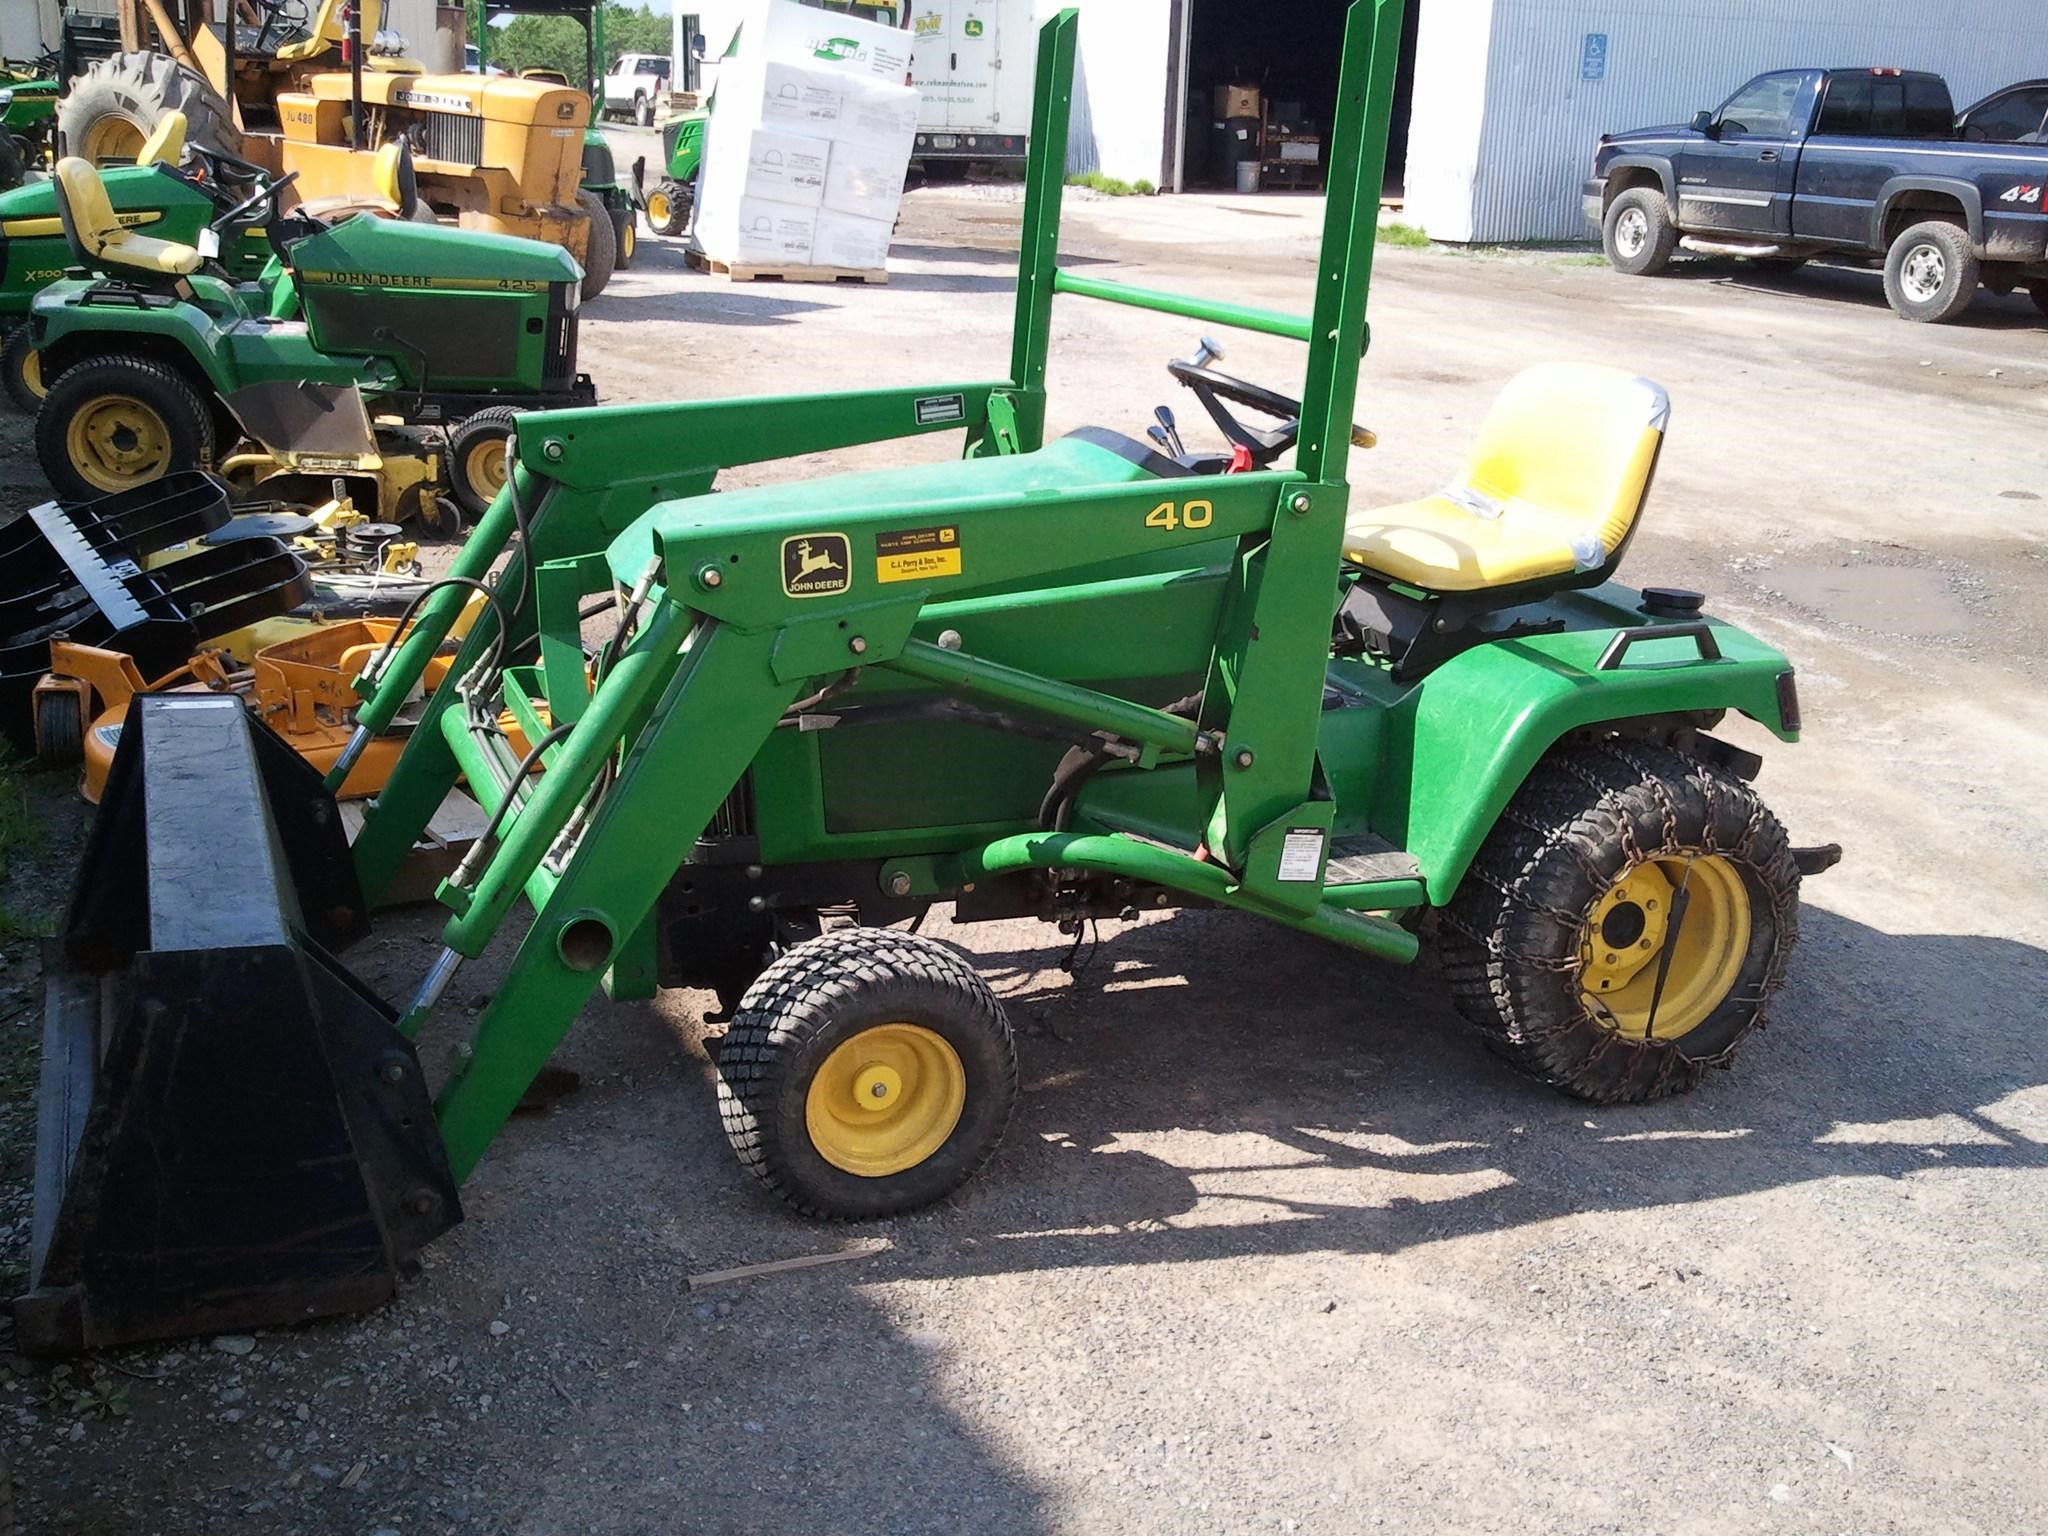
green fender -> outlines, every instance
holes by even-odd
[[[230,366],[222,340],[225,329],[198,307],[182,303],[151,309],[128,309],[110,305],[84,306],[75,301],[98,281],[72,279],[50,285],[35,296],[32,311],[40,351],[61,366],[65,351],[75,346],[96,354],[132,350],[159,357],[173,356],[207,379],[217,393],[229,394],[241,383]],[[195,276],[194,286],[215,280]],[[123,346],[132,337],[141,345]]]
[[[1610,669],[1598,664],[1619,630],[1595,629],[1499,641],[1469,650],[1440,667],[1400,699],[1386,718],[1371,823],[1375,830],[1419,860],[1432,905],[1447,904],[1505,807],[1546,751],[1571,731],[1605,723],[1678,712],[1736,710],[1756,720],[1788,743],[1798,738],[1780,703],[1780,678],[1793,670],[1784,655],[1736,628],[1710,621],[1720,660],[1702,659],[1697,641],[1686,637],[1638,642]]]

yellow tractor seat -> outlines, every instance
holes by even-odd
[[[129,269],[159,276],[181,277],[197,271],[204,260],[196,247],[144,236],[122,225],[112,207],[99,172],[87,161],[77,157],[65,157],[58,162],[53,182],[60,221],[73,253],[82,265]]]
[[[175,168],[181,163],[185,148],[188,123],[183,112],[168,111],[159,120],[155,128],[145,141],[135,161],[139,165],[163,164]]]
[[[1557,363],[1532,366],[1510,382],[1491,409],[1464,467],[1446,491],[1414,502],[1353,513],[1346,521],[1344,557],[1371,572],[1430,594],[1471,593],[1506,588],[1570,587],[1606,577],[1632,534],[1649,490],[1669,413],[1668,395],[1652,381],[1606,365]]]

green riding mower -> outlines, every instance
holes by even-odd
[[[579,267],[560,246],[396,217],[329,218],[311,204],[280,213],[279,200],[294,178],[258,179],[191,244],[143,235],[114,211],[102,176],[82,159],[60,160],[52,186],[74,264],[98,272],[47,285],[32,302],[30,337],[46,392],[35,424],[38,459],[61,497],[74,501],[126,490],[180,468],[213,468],[272,497],[277,473],[312,478],[403,460],[426,469],[383,479],[406,494],[396,505],[359,505],[382,520],[434,519],[443,484],[461,509],[478,516],[502,486],[514,413],[594,402],[592,382],[575,368]],[[276,265],[258,282],[235,282],[210,254],[261,227]],[[397,142],[379,154],[391,162],[403,212],[408,149]]]
[[[55,74],[59,60],[54,52],[34,61],[0,63],[0,191],[20,186],[31,171],[44,167],[53,144],[57,100],[61,90]]]
[[[668,237],[686,234],[692,218],[709,112],[699,112],[671,120],[662,130],[664,166],[660,175],[649,185],[645,157],[636,158],[632,170],[635,204],[642,211],[652,232]]]
[[[1763,1016],[1795,940],[1800,880],[1835,851],[1797,851],[1748,783],[1759,759],[1712,732],[1733,711],[1789,742],[1799,726],[1791,663],[1682,592],[1633,591],[1612,579],[1639,520],[1667,420],[1662,391],[1614,368],[1553,368],[1511,386],[1449,492],[1409,506],[1353,511],[1346,479],[1400,27],[1400,0],[1357,0],[1347,28],[1322,249],[1308,318],[1078,277],[1055,263],[1078,18],[1064,11],[1041,34],[1013,350],[1003,377],[839,394],[524,414],[511,478],[411,627],[362,670],[352,741],[322,782],[231,699],[137,698],[48,974],[31,1291],[15,1305],[21,1346],[46,1352],[370,1306],[461,1212],[459,1189],[596,989],[643,999],[664,985],[716,989],[733,1007],[717,1057],[721,1115],[742,1165],[806,1216],[874,1218],[941,1199],[995,1155],[1019,1088],[1004,1008],[960,952],[895,925],[948,902],[960,921],[1033,915],[1060,924],[1179,908],[1231,909],[1397,964],[1436,942],[1457,1004],[1513,1067],[1593,1101],[1650,1101],[1726,1063]],[[1164,451],[1103,426],[1046,439],[1050,312],[1061,297],[1123,303],[1308,343],[1299,400],[1218,372],[1214,347],[1172,370],[1225,431],[1227,451]],[[487,830],[442,886],[443,948],[400,1007],[380,999],[336,958],[458,776],[492,812]],[[960,431],[964,458],[710,494],[725,468]],[[462,969],[510,928],[518,944],[446,1078],[431,1092],[413,1042]],[[331,789],[404,712],[411,734],[351,849],[343,844]],[[489,596],[449,661],[442,642],[480,589]]]

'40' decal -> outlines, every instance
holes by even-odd
[[[2035,205],[2041,202],[2043,191],[2042,184],[2018,184],[2001,194],[1999,200],[2008,203]]]

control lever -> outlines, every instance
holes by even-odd
[[[1225,357],[1224,349],[1219,343],[1206,335],[1199,339],[1197,351],[1192,361],[1192,366],[1198,369],[1207,369],[1212,363],[1223,361]]]
[[[1172,441],[1163,426],[1155,425],[1148,428],[1148,438],[1163,451],[1171,455],[1173,451]]]
[[[1169,406],[1162,404],[1155,409],[1155,418],[1172,446],[1171,450],[1175,457],[1184,457],[1186,451],[1178,432],[1175,415]]]

